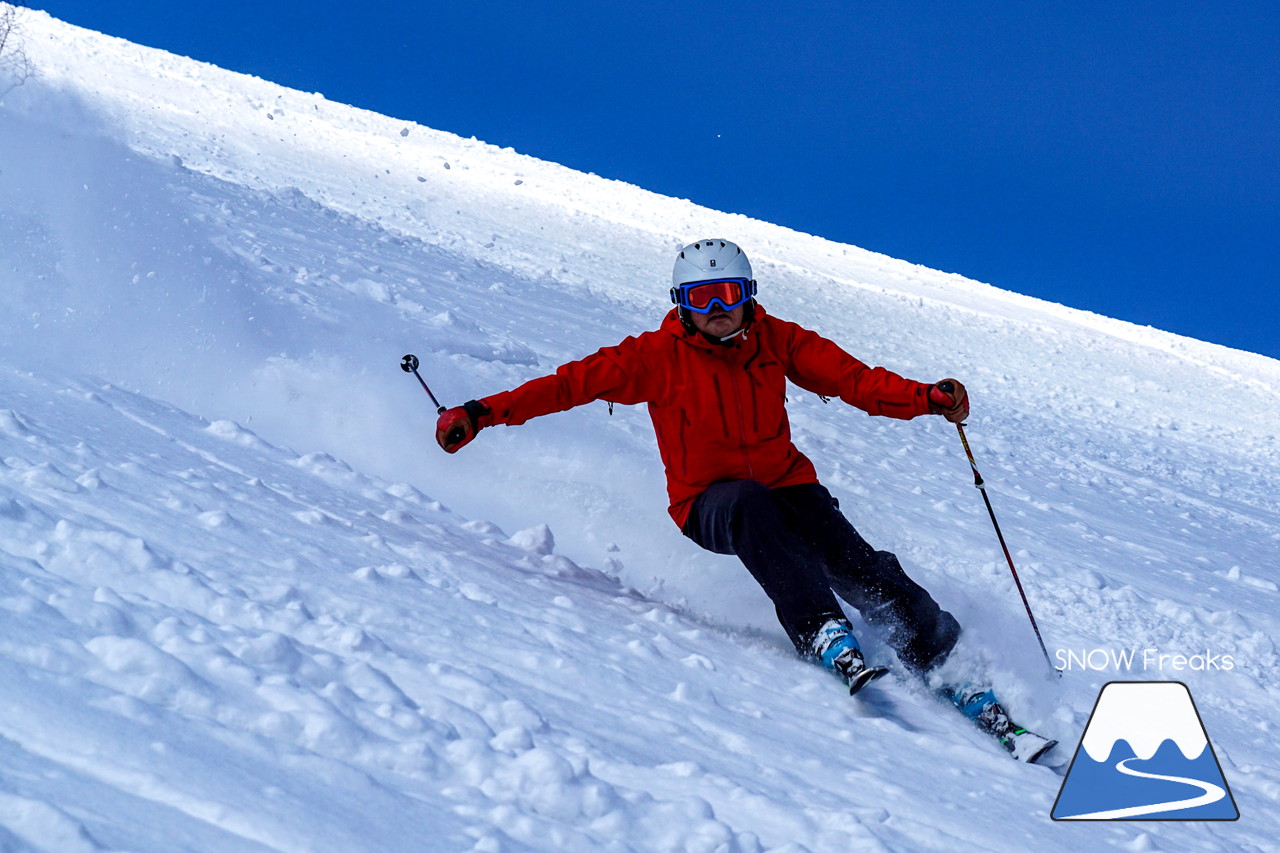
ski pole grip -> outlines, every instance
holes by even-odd
[[[949,380],[946,380],[937,384],[937,388],[945,393],[953,394],[955,390],[955,384]]]

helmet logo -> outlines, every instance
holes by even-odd
[[[713,258],[709,260],[709,266],[713,268],[716,267],[716,259]]]

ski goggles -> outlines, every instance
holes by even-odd
[[[743,278],[730,278],[690,282],[671,288],[671,298],[673,303],[690,311],[701,314],[709,313],[717,305],[725,311],[731,311],[747,302],[755,296],[757,290],[756,281]]]

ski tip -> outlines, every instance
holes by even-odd
[[[1014,725],[1010,731],[999,738],[1001,744],[1015,760],[1029,764],[1041,763],[1048,764],[1053,762],[1041,761],[1058,743],[1057,739],[1048,738]]]
[[[849,689],[850,695],[854,695],[861,691],[864,687],[888,673],[889,669],[885,667],[876,666],[864,668],[849,682]]]
[[[1046,766],[1050,766],[1053,762],[1046,761],[1042,761],[1058,744],[1058,740],[1049,740],[1043,747],[1025,759],[1028,764],[1040,764]]]
[[[1059,741],[1052,739],[1046,739],[1026,731],[1018,743],[1010,742],[1005,742],[1005,747],[1015,759],[1023,763],[1050,766],[1055,763],[1049,756],[1051,752]]]

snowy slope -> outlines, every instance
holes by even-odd
[[[0,605],[0,850],[947,850],[972,842],[1003,849],[1266,849],[1279,834],[1280,771],[1273,740],[1280,536],[1279,362],[1068,309],[599,178],[67,26],[28,12],[28,50],[41,73],[0,104]],[[438,397],[453,403],[506,388],[659,322],[673,249],[711,234],[735,238],[749,250],[769,310],[820,330],[863,358],[920,379],[960,375],[975,396],[970,437],[1051,650],[1140,650],[1136,667],[1071,672],[1050,682],[953,433],[942,420],[882,421],[796,391],[789,402],[796,439],[865,536],[892,551],[963,621],[1019,717],[1075,746],[1102,683],[1117,678],[1179,678],[1191,687],[1243,817],[1233,824],[1052,825],[1048,816],[1061,779],[1046,769],[1015,765],[909,682],[896,679],[857,703],[790,653],[763,597],[736,562],[697,551],[668,521],[657,451],[643,410],[596,406],[485,434],[454,458],[433,447],[429,401],[395,363],[415,350]],[[1232,657],[1232,670],[1139,670],[1144,649]]]

